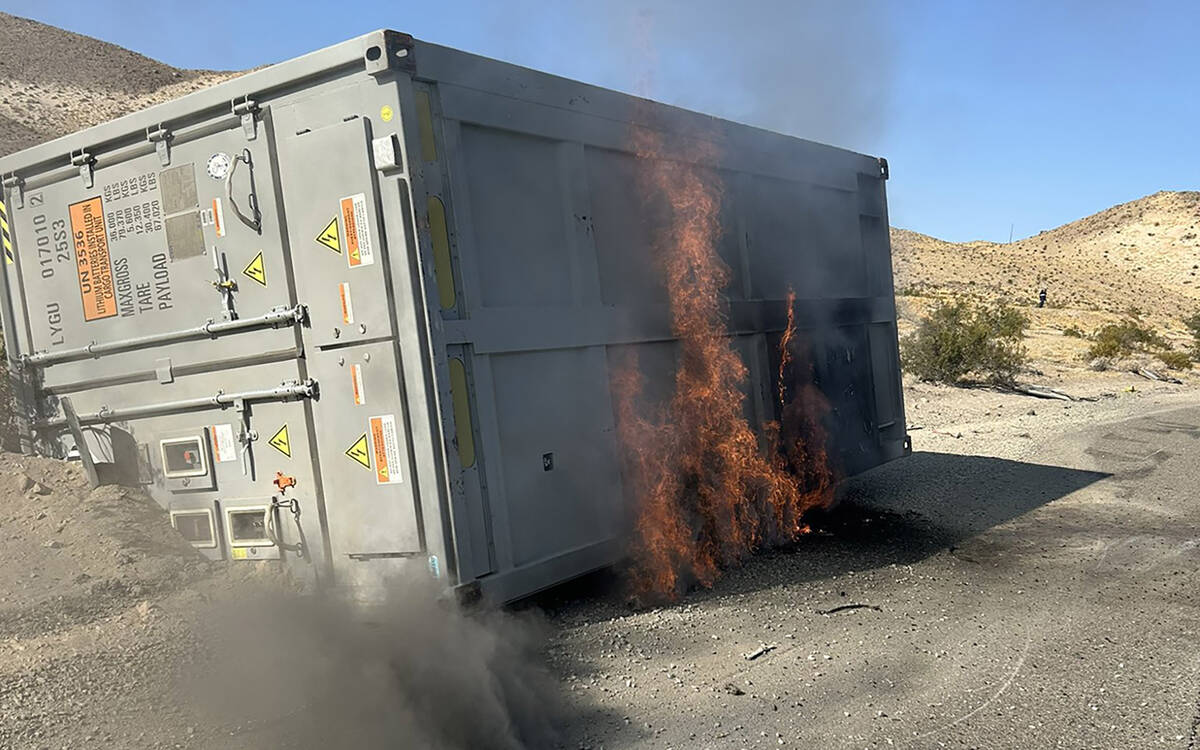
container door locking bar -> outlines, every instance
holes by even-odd
[[[269,313],[256,317],[217,322],[210,319],[204,324],[193,328],[104,343],[92,343],[83,347],[52,352],[40,352],[22,356],[21,363],[27,366],[45,367],[55,364],[80,360],[98,358],[105,355],[169,344],[208,338],[215,338],[221,335],[268,327],[302,324],[307,320],[307,311],[303,304],[288,308],[277,308]]]
[[[229,393],[219,391],[213,396],[165,402],[154,404],[114,409],[102,407],[99,411],[78,415],[78,423],[82,426],[134,420],[198,410],[236,406],[240,403],[244,406],[254,402],[283,402],[307,398],[316,398],[319,393],[319,386],[316,380],[308,379],[304,381],[288,381],[275,388]],[[68,423],[64,416],[35,423],[33,427],[40,432],[56,430],[66,427]]]

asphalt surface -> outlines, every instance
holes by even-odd
[[[845,500],[797,548],[760,557],[705,591],[665,608],[639,613],[625,607],[615,581],[591,581],[599,596],[574,596],[548,608],[559,629],[551,654],[570,695],[566,747],[1051,748],[1200,748],[1200,407],[1169,405],[1130,417],[1074,414],[1074,423],[1028,440],[1019,460],[966,454],[984,439],[947,441],[955,452],[921,452],[848,482]]]

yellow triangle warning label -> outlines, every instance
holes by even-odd
[[[287,423],[285,423],[275,434],[269,441],[270,445],[278,450],[290,459],[291,455],[290,442]]]
[[[366,468],[370,468],[370,462],[367,433],[363,433],[357,440],[345,453],[346,455]]]
[[[339,233],[338,217],[335,215],[333,218],[315,239],[319,243],[323,245],[336,253],[341,254],[340,238]]]
[[[243,274],[265,287],[267,286],[264,262],[261,250],[256,256],[243,270]]]

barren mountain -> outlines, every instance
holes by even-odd
[[[904,229],[892,229],[896,289],[902,294],[968,293],[986,297],[1004,296],[1023,304],[1036,300],[1038,289],[1047,288],[1050,306],[1120,313],[1132,307],[1174,319],[1200,309],[1200,192],[1159,192],[1010,244],[983,242],[951,243]]]
[[[121,116],[154,103],[170,100],[237,75],[231,72],[180,70],[129,51],[115,45],[0,12],[0,156]]]

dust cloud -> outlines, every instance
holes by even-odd
[[[492,748],[508,750],[553,746],[561,714],[557,684],[542,662],[541,648],[546,628],[532,616],[493,611],[468,612],[441,597],[432,580],[393,580],[386,602],[369,608],[326,597],[255,588],[215,596],[197,610],[198,653],[193,672],[181,677],[179,689],[213,742],[202,747],[255,746],[314,750],[332,747],[442,749]]]

